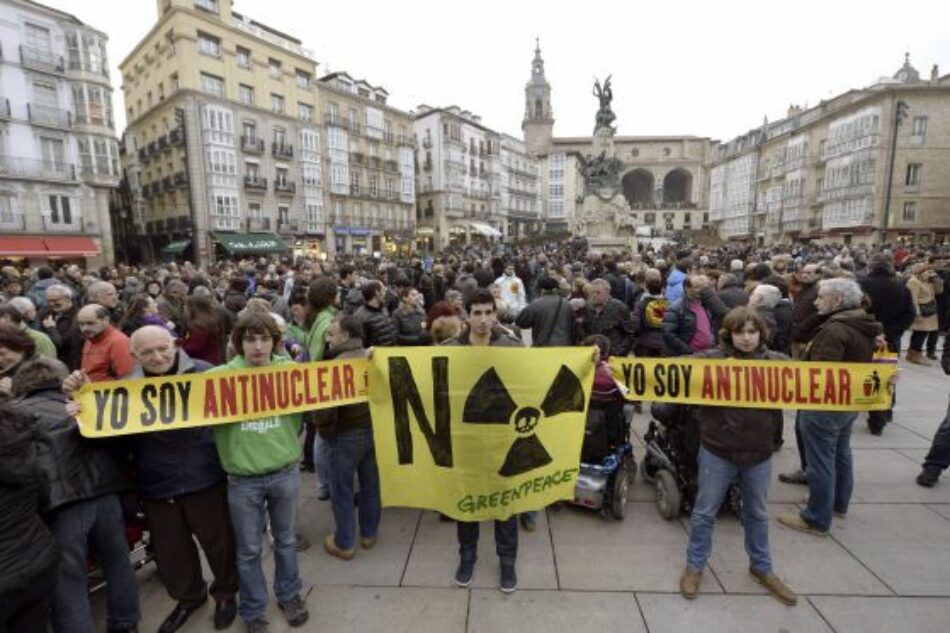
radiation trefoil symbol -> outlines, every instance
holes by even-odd
[[[462,422],[476,424],[513,424],[519,437],[513,442],[499,471],[499,476],[513,477],[550,464],[554,460],[534,432],[542,418],[569,412],[583,412],[585,403],[583,388],[579,379],[568,367],[562,365],[547,392],[539,409],[532,406],[519,407],[513,399],[494,368],[485,371],[477,381],[466,399]]]

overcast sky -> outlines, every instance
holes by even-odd
[[[236,0],[236,11],[298,38],[314,52],[322,72],[344,70],[390,91],[390,104],[409,111],[421,103],[437,106],[455,104],[481,115],[488,127],[520,137],[525,84],[529,77],[535,37],[539,36],[552,96],[556,136],[590,135],[598,102],[591,94],[593,78],[613,74],[614,106],[620,135],[690,134],[727,140],[760,124],[765,115],[772,121],[784,117],[789,104],[811,105],[849,89],[864,87],[884,75],[892,75],[901,65],[906,50],[923,78],[938,63],[941,76],[950,73],[950,3],[946,0],[910,0],[882,3],[853,0],[798,0],[793,2],[713,0],[644,3],[627,0],[572,2],[525,0],[350,0],[346,3],[305,0]],[[124,108],[117,65],[157,21],[156,0],[45,0],[108,34],[118,129],[124,129]]]

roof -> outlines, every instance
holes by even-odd
[[[380,86],[374,86],[364,79],[356,79],[348,73],[344,71],[337,71],[325,75],[318,80],[322,82],[329,82],[338,78],[345,78],[356,85],[365,87],[371,90],[382,93],[388,96],[390,93],[384,88]]]

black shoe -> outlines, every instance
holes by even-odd
[[[789,484],[804,485],[808,485],[807,476],[805,472],[801,470],[797,470],[789,473],[782,473],[778,475],[779,481]]]
[[[462,560],[459,565],[455,574],[455,582],[458,587],[469,587],[473,581],[475,561],[473,560]]]
[[[882,436],[883,432],[884,426],[883,424],[875,423],[871,423],[869,420],[868,424],[868,428],[870,433],[875,436]]]
[[[930,351],[928,350],[926,355],[928,359],[934,360],[938,360],[938,357],[935,351]]]
[[[213,622],[215,630],[223,630],[229,628],[235,619],[237,611],[237,602],[233,599],[224,599],[216,603]]]
[[[279,608],[283,612],[288,624],[292,627],[299,627],[306,623],[309,617],[309,613],[306,607],[304,600],[298,595],[286,602],[279,604]]]
[[[936,484],[942,472],[939,468],[931,466],[924,466],[921,472],[917,477],[916,482],[921,486],[930,488]]]
[[[172,633],[180,629],[190,617],[193,613],[202,607],[204,603],[194,604],[187,604],[179,602],[171,613],[165,618],[158,631],[160,633]]]
[[[537,528],[536,514],[532,512],[520,513],[519,519],[522,527],[526,532],[535,532]]]
[[[319,490],[317,495],[317,499],[321,501],[325,501],[329,499],[330,497],[330,493],[328,489],[326,490]]]
[[[132,626],[108,627],[107,629],[107,633],[138,633],[138,629],[137,625],[130,625]]]
[[[508,563],[502,562],[501,565],[500,590],[506,594],[511,594],[516,590],[517,584],[517,578],[514,563]]]

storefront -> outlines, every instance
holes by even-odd
[[[189,260],[193,249],[191,240],[172,241],[162,249],[162,258],[164,262],[172,262],[176,260]]]
[[[66,263],[74,263],[84,267],[93,267],[94,262],[88,261],[98,259],[103,251],[93,238],[84,236],[16,236],[6,235],[0,237],[0,259],[25,261],[28,265],[33,266],[44,264],[55,265]]]
[[[366,255],[372,252],[373,243],[371,239],[371,230],[367,228],[355,227],[333,227],[335,251],[336,254],[347,254]],[[379,238],[377,235],[377,250],[380,250]]]
[[[272,255],[282,255],[287,253],[291,250],[286,243],[276,235],[269,233],[240,234],[235,233],[208,233],[215,244],[216,257],[223,258],[238,259],[249,256]]]
[[[294,258],[307,258],[314,261],[327,259],[322,239],[306,238],[294,240],[293,250],[292,254]]]

